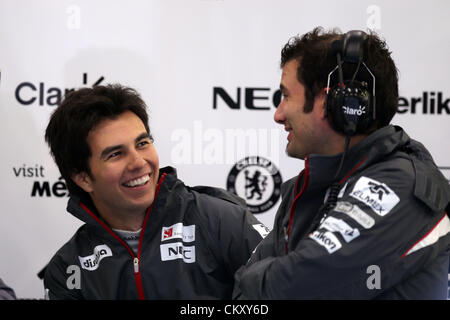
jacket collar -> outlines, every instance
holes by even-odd
[[[378,161],[394,151],[403,147],[411,142],[409,136],[405,133],[401,127],[390,125],[379,129],[348,150],[342,169],[338,177],[338,181],[346,180],[350,175],[365,168],[369,165]],[[329,185],[334,182],[333,179],[336,174],[342,154],[342,153],[335,155],[310,155],[305,161],[305,174],[307,174],[309,179],[308,184],[308,189],[322,188]]]

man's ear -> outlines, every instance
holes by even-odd
[[[72,180],[82,189],[86,192],[89,193],[93,191],[92,180],[89,175],[85,172],[81,172],[73,174],[72,175]]]

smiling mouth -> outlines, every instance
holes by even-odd
[[[285,127],[284,129],[288,134],[287,139],[289,140],[290,137],[293,131],[294,130],[290,127]]]
[[[148,174],[144,175],[144,176],[134,179],[122,184],[124,186],[130,188],[142,186],[146,184],[150,179],[150,175]]]

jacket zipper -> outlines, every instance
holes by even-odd
[[[140,271],[140,264],[141,248],[143,236],[148,219],[151,210],[156,199],[158,193],[163,181],[167,174],[163,173],[159,180],[155,193],[154,201],[150,206],[147,211],[143,224],[139,241],[138,252],[137,257],[125,241],[122,239],[114,232],[98,217],[93,213],[82,203],[79,205],[90,215],[102,226],[105,228],[108,233],[109,233],[125,247],[129,253],[132,259],[135,280],[137,288],[139,300],[145,300],[145,298]]]
[[[138,293],[139,300],[145,300],[145,295],[143,289],[142,281],[139,269],[139,258],[135,256],[133,257],[134,275]]]

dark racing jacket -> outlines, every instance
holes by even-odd
[[[247,261],[252,251],[261,240],[264,227],[245,208],[245,201],[223,190],[209,187],[186,187],[176,176],[175,169],[167,167],[160,170],[160,176],[154,202],[146,213],[139,240],[139,246],[136,253],[99,216],[89,199],[70,198],[67,209],[71,214],[85,222],[76,233],[52,258],[45,271],[44,283],[49,299],[231,299],[235,271]]]
[[[450,221],[448,215],[450,192],[449,184],[435,165],[429,152],[419,143],[413,140],[399,127],[388,126],[378,130],[349,150],[339,181],[340,187],[336,205],[323,217],[318,209],[324,204],[327,193],[338,166],[340,155],[332,156],[312,155],[305,160],[305,168],[300,175],[282,184],[282,202],[276,215],[273,230],[258,246],[247,265],[236,272],[235,298],[248,299],[445,299],[447,295],[447,280],[450,240]]]

